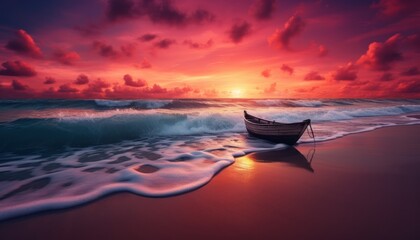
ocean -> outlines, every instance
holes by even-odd
[[[287,146],[250,137],[246,131],[243,120],[243,109],[251,114],[280,122],[292,122],[311,119],[317,142],[331,141],[349,134],[354,134],[388,126],[420,124],[420,119],[413,116],[420,113],[420,100],[332,99],[271,99],[267,100],[249,99],[174,99],[170,100],[0,100],[0,220],[21,216],[47,210],[66,208],[89,202],[108,194],[126,191],[149,197],[166,197],[188,192],[207,184],[217,173],[235,162],[235,158],[253,152],[287,148]],[[305,132],[298,144],[313,144],[313,140]]]

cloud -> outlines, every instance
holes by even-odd
[[[373,4],[372,3],[372,8],[377,9],[378,9],[380,13],[384,16],[390,17],[413,11],[418,10],[419,6],[418,2],[411,0],[379,0],[379,1]]]
[[[273,13],[275,9],[275,0],[255,0],[253,4],[251,6],[249,10],[250,15],[254,17],[255,19],[260,20],[266,20],[271,19]]]
[[[89,83],[89,79],[88,76],[84,75],[85,74],[80,74],[75,81],[74,84],[80,85],[84,85]]]
[[[127,43],[129,44],[122,45],[120,48],[122,54],[128,57],[129,57],[133,56],[133,52],[134,53],[136,49],[136,45],[131,43]]]
[[[294,71],[295,70],[291,67],[285,64],[282,64],[281,68],[280,69],[284,72],[289,73],[287,74],[292,75]]]
[[[373,70],[383,71],[384,70],[388,70],[392,68],[392,64],[403,59],[402,53],[398,50],[398,43],[402,37],[398,34],[395,34],[383,43],[377,42],[370,43],[367,52],[358,59],[357,63],[364,65]]]
[[[351,62],[344,66],[340,66],[332,75],[333,79],[336,80],[352,81],[357,79],[357,71],[356,66],[352,63]]]
[[[100,79],[98,79],[93,82],[88,84],[88,87],[83,91],[86,95],[87,93],[87,97],[91,97],[90,94],[94,94],[103,93],[104,89],[109,88],[110,86],[110,84]]]
[[[134,1],[132,0],[109,0],[108,3],[106,11],[106,15],[109,21],[116,21],[124,19],[128,19],[134,17],[136,14],[134,7]]]
[[[17,80],[13,80],[11,86],[13,90],[18,91],[22,91],[27,90],[29,89],[28,85],[26,85]]]
[[[325,80],[325,77],[321,76],[317,71],[312,71],[308,73],[307,73],[304,78],[304,80]]]
[[[46,77],[44,82],[42,83],[49,85],[47,84],[52,84],[56,83],[56,80],[54,78],[50,77]]]
[[[137,39],[143,42],[148,42],[152,41],[158,37],[158,35],[154,34],[145,34],[143,35]]]
[[[262,71],[261,74],[263,77],[268,78],[271,76],[271,70],[270,69],[266,69]]]
[[[74,65],[76,61],[80,60],[80,56],[77,52],[60,49],[56,49],[53,53],[53,59],[65,65]]]
[[[118,56],[118,52],[114,49],[112,45],[108,45],[102,42],[98,41],[94,41],[93,44],[93,49],[100,55],[104,57],[111,58],[115,58]]]
[[[228,32],[230,38],[235,44],[240,43],[243,39],[245,37],[251,33],[251,26],[248,22],[244,21],[241,22],[237,23],[236,23],[232,26]]]
[[[206,10],[202,9],[196,9],[189,17],[189,21],[193,23],[200,24],[206,23],[208,22],[212,22],[215,20],[215,16],[210,12]]]
[[[271,84],[266,88],[264,89],[264,93],[274,93],[276,90],[276,84],[275,82]]]
[[[213,44],[213,40],[211,39],[210,38],[207,42],[203,43],[194,42],[191,40],[186,40],[182,43],[189,46],[190,48],[195,49],[203,49],[210,48]]]
[[[273,47],[279,49],[290,50],[290,40],[300,34],[303,30],[305,26],[305,23],[300,16],[296,15],[292,16],[292,18],[291,16],[285,24],[282,30],[278,29],[276,30],[268,40],[269,44]]]
[[[176,43],[177,42],[173,39],[170,39],[167,38],[163,39],[155,43],[154,46],[157,48],[163,49],[167,49],[172,45]]]
[[[152,23],[163,24],[173,26],[184,26],[188,24],[200,24],[214,21],[215,18],[213,14],[206,10],[202,9],[197,9],[189,13],[180,10],[169,0],[164,0],[160,1],[154,0],[140,0],[136,1],[130,0],[109,0],[106,9],[106,13],[107,19],[111,22],[115,22],[130,19],[135,19],[143,17],[147,17]]]
[[[41,50],[37,45],[33,38],[24,30],[21,29],[16,31],[16,39],[11,40],[7,43],[5,47],[10,50],[14,51],[20,54],[22,54],[33,57],[34,58],[41,58],[42,54]]]
[[[420,34],[413,34],[409,36],[405,39],[408,44],[408,46],[412,47],[415,51],[420,52]]]
[[[34,76],[37,74],[35,70],[29,65],[23,62],[19,61],[9,61],[2,63],[3,69],[0,69],[0,75],[11,76],[16,76],[29,77]]]
[[[419,69],[417,67],[413,66],[414,67],[411,67],[400,73],[403,76],[412,76],[419,75],[420,73]]]
[[[76,93],[80,91],[76,88],[71,87],[69,84],[64,84],[58,87],[60,88],[56,91],[58,92],[63,93]]]
[[[381,77],[377,80],[382,81],[390,81],[394,80],[394,78],[393,74],[385,72],[385,73],[382,74]]]
[[[126,87],[127,86],[134,87],[141,87],[146,86],[146,82],[144,80],[140,79],[139,79],[136,81],[134,81],[132,77],[130,76],[132,75],[127,74],[126,75],[125,74],[123,78],[125,82]]]
[[[399,83],[396,89],[398,93],[399,92],[401,93],[405,93],[412,94],[410,93],[419,94],[420,92],[420,80],[418,79],[416,80],[407,81],[401,82]]]
[[[319,45],[318,50],[318,57],[324,57],[328,55],[328,49],[323,45]]]
[[[136,67],[143,69],[151,68],[152,66],[150,62],[148,60],[144,59],[140,62],[140,65],[136,65]]]

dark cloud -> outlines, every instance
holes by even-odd
[[[285,24],[282,30],[278,29],[276,30],[272,36],[268,40],[270,45],[275,48],[280,49],[290,50],[290,43],[291,39],[295,37],[302,32],[305,26],[305,23],[300,16],[297,15],[291,16]]]
[[[30,35],[25,31],[21,29],[17,31],[16,32],[16,39],[11,40],[7,43],[5,47],[10,50],[17,52],[17,53],[26,55],[30,56],[34,58],[40,58],[42,57],[42,53],[40,48],[39,48],[34,40],[31,35]]]
[[[88,24],[90,25],[80,26],[75,26],[73,29],[80,33],[83,36],[95,36],[100,34],[102,29],[103,28],[99,25],[93,24]]]
[[[204,49],[212,47],[214,42],[212,41],[214,40],[210,39],[207,42],[203,43],[194,42],[191,40],[185,40],[183,43],[193,49]]]
[[[202,9],[197,9],[189,16],[189,20],[194,23],[198,24],[209,23],[207,22],[212,22],[215,20],[215,16],[210,12],[206,10]]]
[[[53,53],[53,59],[54,59],[62,64],[67,65],[74,65],[79,59],[80,61],[80,56],[77,52],[73,51],[66,50],[62,49],[56,49]]]
[[[268,93],[274,93],[276,90],[276,84],[275,82],[271,84],[266,88],[264,89],[264,93],[270,94]]]
[[[79,90],[76,88],[71,87],[69,84],[65,84],[61,85],[57,91],[57,92],[64,93],[77,93]]]
[[[148,42],[153,40],[157,38],[159,36],[155,34],[145,34],[140,37],[138,39],[143,42]]]
[[[413,94],[411,93],[418,94],[420,93],[420,79],[416,79],[418,80],[413,80],[401,82],[398,85],[396,90],[398,91],[396,92],[404,93]]]
[[[111,21],[116,21],[124,19],[128,19],[133,17],[137,15],[137,14],[134,7],[135,5],[133,0],[109,0],[107,5],[106,14],[107,18]]]
[[[404,76],[412,76],[419,75],[420,73],[419,69],[417,67],[413,66],[414,67],[411,67],[407,69],[406,70],[401,72],[401,75]]]
[[[287,74],[292,75],[294,71],[294,69],[288,65],[284,64],[283,63],[280,69],[284,72],[289,73]]]
[[[85,74],[80,74],[74,82],[74,84],[80,85],[84,85],[89,83],[89,79],[88,76],[84,75]]]
[[[250,14],[258,20],[266,20],[271,19],[273,13],[275,9],[275,0],[255,0],[255,1],[251,6],[249,10]]]
[[[37,74],[35,70],[29,65],[23,62],[19,61],[9,61],[2,63],[2,69],[0,69],[0,75],[11,76],[16,76],[29,77],[34,76]]]
[[[261,74],[263,77],[268,78],[271,76],[271,70],[270,69],[266,69],[262,71]]]
[[[372,8],[377,9],[378,9],[381,14],[381,15],[389,17],[397,16],[398,15],[405,14],[417,11],[420,7],[420,3],[418,1],[408,0],[380,0],[372,4]]]
[[[236,23],[232,26],[228,32],[230,39],[235,43],[240,43],[243,39],[245,37],[251,33],[251,26],[248,22],[244,21],[241,22],[237,23]]]
[[[125,74],[123,78],[125,82],[126,87],[127,86],[134,87],[141,87],[146,86],[146,82],[144,80],[140,79],[136,80],[138,81],[132,80],[134,79],[130,76],[132,75],[127,74],[126,75]]]
[[[394,77],[392,73],[385,72],[385,74],[384,72],[378,80],[381,81],[390,81],[394,80]]]
[[[176,43],[177,42],[173,39],[170,39],[167,38],[163,39],[155,43],[154,46],[157,48],[163,49],[167,49],[172,45]]]
[[[348,64],[344,66],[340,66],[332,75],[333,79],[336,80],[352,81],[357,79],[357,71],[356,66],[352,63],[348,63]]]
[[[109,0],[107,6],[106,14],[109,21],[114,22],[127,19],[134,19],[142,17],[146,17],[154,23],[164,24],[174,26],[184,26],[191,23],[200,24],[207,22],[212,22],[215,18],[213,14],[203,9],[197,9],[189,13],[180,10],[169,0],[139,0],[135,1],[131,0]]]
[[[94,41],[93,44],[93,49],[100,55],[104,57],[111,58],[115,58],[118,56],[118,52],[114,49],[112,45],[109,45],[99,41]]]
[[[29,89],[28,85],[26,85],[17,80],[13,80],[11,86],[13,90],[18,91],[24,91]]]
[[[318,50],[318,57],[324,57],[328,55],[328,49],[323,45],[319,45]]]
[[[304,80],[325,80],[325,77],[321,76],[317,71],[312,71],[308,73],[307,73],[304,78]]]
[[[49,85],[47,84],[52,84],[56,83],[56,80],[54,78],[50,77],[46,77],[44,82],[42,83]]]
[[[402,53],[398,50],[398,43],[402,37],[398,34],[395,34],[383,43],[377,42],[370,43],[367,52],[358,59],[357,63],[364,65],[368,67],[373,70],[383,71],[384,70],[388,70],[392,68],[392,64],[403,59]]]
[[[420,34],[415,34],[408,36],[405,40],[405,41],[408,45],[408,46],[413,48],[416,52],[420,52]]]

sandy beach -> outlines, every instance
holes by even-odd
[[[235,163],[221,171],[211,182],[195,191],[176,196],[164,198],[147,198],[128,193],[115,194],[79,207],[43,213],[0,222],[0,237],[5,240],[34,239],[250,239],[420,239],[420,193],[418,185],[420,181],[420,125],[381,128],[370,132],[351,135],[329,142],[317,143],[315,149],[312,144],[300,145],[287,150],[255,153],[237,159]]]

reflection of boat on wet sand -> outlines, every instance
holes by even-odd
[[[290,145],[294,145],[299,139],[311,123],[310,119],[307,119],[301,122],[291,123],[281,123],[267,120],[259,118],[249,114],[244,110],[244,119],[246,128],[249,134],[256,137],[279,143],[282,143]],[[312,135],[313,137],[313,132],[311,127]]]
[[[253,161],[264,163],[276,162],[285,163],[291,166],[300,168],[305,169],[311,172],[315,172],[311,165],[312,160],[315,152],[315,149],[310,150],[308,153],[308,159],[299,151],[295,147],[291,146],[285,149],[254,153],[249,156]]]

